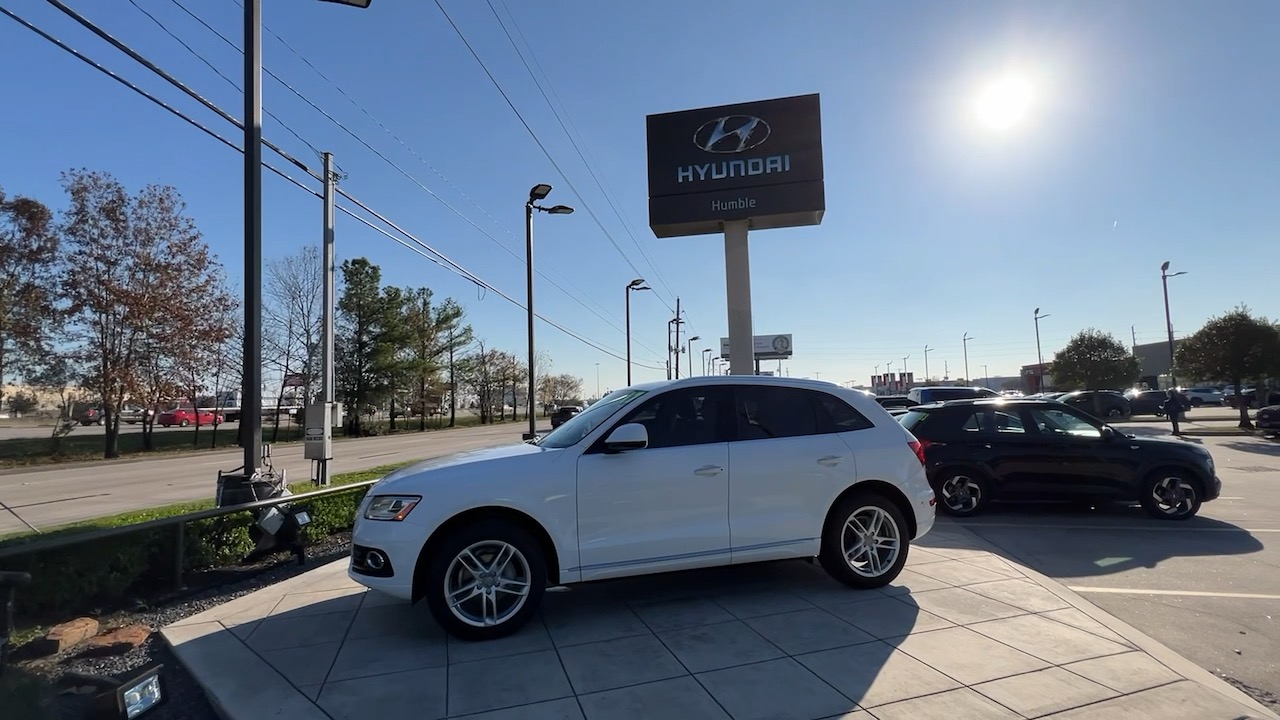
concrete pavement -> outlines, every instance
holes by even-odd
[[[1114,507],[1087,510],[1051,505],[996,506],[983,515],[956,522],[997,547],[1001,554],[1060,581],[1116,617],[1132,625],[1206,669],[1273,695],[1280,708],[1280,573],[1275,572],[1280,565],[1280,442],[1244,437],[1190,437],[1212,451],[1223,486],[1222,498],[1204,505],[1198,517],[1182,523],[1155,522],[1138,508]],[[1144,434],[1168,432],[1165,428],[1145,427],[1124,425],[1126,431]]]
[[[943,527],[921,540],[898,582],[884,590],[857,592],[836,584],[815,566],[801,562],[725,568],[594,584],[549,595],[537,620],[510,639],[471,644],[444,637],[422,607],[411,607],[354,585],[341,560],[171,625],[162,634],[221,711],[232,720],[271,717],[309,719],[463,717],[492,720],[679,718],[896,720],[910,718],[1148,718],[1203,720],[1277,717],[1239,692],[1046,577],[996,557],[980,539],[962,529]]]
[[[239,447],[226,450],[151,458],[53,465],[0,473],[0,501],[35,527],[47,527],[114,514],[214,496],[218,469],[229,471],[241,465],[242,457]],[[351,472],[401,461],[423,459],[461,451],[520,441],[523,426],[516,422],[491,426],[334,441],[334,472]],[[273,466],[285,469],[291,482],[311,478],[311,461],[304,459],[302,443],[290,443],[273,447]],[[26,526],[9,512],[0,511],[0,535],[28,530]]]

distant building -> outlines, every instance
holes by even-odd
[[[1055,387],[1051,373],[1053,363],[1023,365],[1021,369],[1021,377],[1024,393],[1033,394],[1050,391]]]
[[[1159,388],[1163,386],[1159,379],[1163,376],[1169,376],[1171,369],[1171,362],[1168,341],[1134,345],[1133,353],[1139,360],[1140,368],[1138,384],[1153,388]],[[1184,341],[1176,338],[1174,342],[1175,351]]]

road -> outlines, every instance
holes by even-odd
[[[233,470],[241,464],[242,457],[239,448],[159,458],[54,465],[0,474],[0,500],[14,512],[0,511],[0,535],[28,529],[13,513],[38,529],[107,515],[214,496],[217,470]],[[429,458],[460,451],[519,442],[524,426],[516,423],[493,426],[334,441],[334,473],[351,472],[396,462]],[[304,459],[302,443],[289,443],[273,448],[273,466],[286,470],[290,482],[311,478],[311,461]]]
[[[1081,511],[1052,506],[995,507],[981,516],[956,522],[1001,549],[1007,556],[1060,581],[1106,611],[1137,628],[1210,671],[1280,695],[1280,442],[1244,437],[1192,437],[1188,441],[1201,442],[1213,453],[1223,485],[1222,498],[1204,505],[1197,519],[1173,524],[1149,519],[1140,509],[1119,507]],[[1167,434],[1167,425],[1123,422],[1120,426],[1135,434]]]

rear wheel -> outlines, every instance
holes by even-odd
[[[825,570],[835,579],[848,586],[859,589],[881,588],[893,581],[899,574],[906,561],[909,543],[907,523],[897,505],[884,496],[874,492],[861,492],[852,495],[839,503],[824,531],[819,559]]]
[[[1107,416],[1110,418],[1117,418],[1121,417],[1125,414],[1122,409],[1117,407],[1111,407],[1107,412]]]
[[[965,517],[977,514],[986,508],[988,500],[988,485],[985,479],[975,472],[966,469],[945,471],[935,484],[935,491],[938,497],[938,506],[944,513],[958,517]]]
[[[1169,520],[1186,520],[1196,515],[1201,505],[1201,500],[1198,483],[1182,471],[1166,470],[1152,474],[1144,484],[1140,502],[1144,510],[1155,518]]]
[[[185,419],[181,421],[180,420],[179,426],[184,428],[188,426],[189,425],[189,421]]]
[[[510,635],[525,625],[537,610],[546,586],[547,573],[544,554],[538,542],[523,529],[505,522],[488,520],[460,528],[433,549],[426,581],[428,585],[425,595],[431,614],[447,632],[465,640],[488,640]]]
[[[1204,400],[1195,396],[1190,399],[1190,403],[1192,407],[1198,407],[1204,404]]]

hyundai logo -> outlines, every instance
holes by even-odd
[[[771,133],[771,128],[767,122],[757,117],[741,115],[729,115],[712,120],[702,125],[695,133],[693,139],[695,146],[704,151],[711,153],[739,153],[758,146],[765,142]]]

